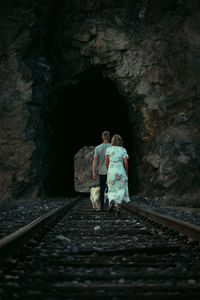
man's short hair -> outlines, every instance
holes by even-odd
[[[110,139],[110,132],[108,131],[104,131],[102,134],[102,138],[105,139]]]

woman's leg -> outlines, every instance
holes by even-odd
[[[114,200],[112,200],[111,199],[110,204],[108,208],[108,212],[110,212],[114,210],[115,204]]]

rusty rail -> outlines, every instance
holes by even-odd
[[[43,228],[45,228],[51,224],[55,223],[60,218],[65,215],[65,213],[75,206],[80,199],[82,197],[78,196],[69,203],[63,206],[57,208],[49,212],[38,218],[32,222],[13,233],[5,237],[0,240],[0,261],[2,261],[12,255],[17,251],[20,249],[29,241]]]
[[[177,219],[170,216],[166,216],[166,215],[155,212],[145,208],[140,207],[134,204],[123,204],[122,207],[128,211],[145,217],[150,220],[154,221],[167,227],[179,232],[180,233],[185,235],[189,238],[196,241],[200,242],[200,226],[194,225],[190,223],[180,220]]]

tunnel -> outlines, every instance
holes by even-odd
[[[106,130],[110,131],[111,136],[116,133],[121,134],[125,146],[128,152],[131,152],[130,145],[130,128],[128,114],[128,107],[126,101],[121,97],[117,87],[112,81],[104,78],[99,70],[91,70],[81,74],[75,83],[60,89],[52,115],[53,117],[49,118],[49,122],[48,126],[53,134],[48,146],[48,153],[44,168],[45,169],[43,182],[44,190],[44,195],[50,197],[61,197],[72,196],[76,194],[74,187],[74,156],[78,150],[85,146],[94,146],[102,142],[101,135],[102,131]]]

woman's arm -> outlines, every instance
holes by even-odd
[[[123,163],[127,177],[128,177],[128,158],[126,157],[124,158],[123,159]]]
[[[105,155],[105,161],[106,167],[108,170],[109,164],[109,156],[107,155]]]

